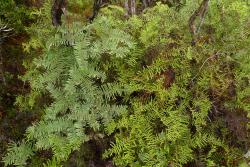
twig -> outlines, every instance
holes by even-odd
[[[199,74],[202,69],[208,60],[209,61],[211,59],[212,59],[218,56],[219,55],[217,51],[216,53],[206,59],[203,63],[199,69],[199,70],[195,76],[193,77],[191,81],[193,82],[194,80]]]

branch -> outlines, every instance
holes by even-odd
[[[7,38],[15,34],[12,32],[13,28],[8,28],[8,24],[1,26],[0,29],[0,69],[1,79],[5,87],[7,85],[6,80],[4,74],[3,60],[2,49],[2,44],[5,38]]]
[[[197,34],[198,34],[203,23],[205,18],[206,13],[208,9],[209,0],[203,0],[203,1],[200,5],[198,9],[192,14],[189,20],[189,26],[190,32],[192,36],[192,45],[195,45],[196,44]],[[198,28],[196,28],[195,21],[197,17],[200,17],[201,19],[200,24],[199,22]]]
[[[4,86],[8,85],[6,84],[6,80],[4,75],[3,64],[2,48],[2,41],[0,41],[0,67],[1,79],[3,83]]]

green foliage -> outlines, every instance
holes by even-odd
[[[24,31],[24,27],[25,23],[30,19],[29,13],[30,15],[30,9],[29,9],[22,4],[18,4],[13,0],[2,0],[4,1],[0,1],[0,19],[5,23],[9,25],[10,27],[15,28],[16,33],[17,32],[21,32]]]
[[[225,24],[232,24],[227,28],[223,25],[223,29],[217,29],[221,22],[216,24],[206,22],[202,31],[200,41],[207,35],[211,38],[215,35],[213,43],[200,43],[195,47],[190,47],[190,39],[187,33],[187,17],[182,17],[183,14],[191,13],[188,6],[179,12],[173,10],[164,5],[159,4],[155,7],[147,11],[144,15],[132,18],[128,20],[127,25],[132,33],[137,35],[137,43],[142,44],[141,49],[144,50],[145,60],[150,59],[145,66],[141,66],[141,62],[132,66],[117,66],[119,84],[125,86],[125,91],[124,101],[129,104],[129,111],[130,115],[126,115],[121,119],[109,125],[107,130],[109,134],[118,130],[119,132],[116,136],[115,142],[112,146],[104,155],[104,157],[114,157],[114,163],[119,166],[181,166],[185,164],[190,164],[212,166],[216,164],[231,166],[235,166],[234,161],[236,157],[242,159],[243,152],[240,152],[236,145],[233,145],[226,141],[232,132],[224,131],[222,135],[218,135],[218,130],[222,129],[228,122],[223,122],[217,112],[225,112],[225,115],[230,114],[226,112],[249,112],[249,101],[241,99],[240,97],[248,98],[248,94],[249,85],[244,85],[243,91],[239,91],[236,87],[236,93],[235,97],[230,97],[231,85],[234,81],[232,75],[239,77],[239,71],[233,74],[229,69],[234,63],[232,58],[240,58],[239,54],[244,54],[244,60],[236,61],[241,64],[235,69],[240,69],[241,77],[247,77],[249,72],[241,73],[249,68],[247,56],[250,52],[246,48],[249,43],[249,30],[246,28],[236,29],[239,25],[235,22],[231,22],[232,17],[236,14],[240,21],[241,25],[246,26],[248,7],[244,4],[236,2],[222,4],[231,15],[222,16]],[[232,104],[235,108],[237,105],[240,109],[232,111],[226,108],[222,109],[227,103],[231,101],[230,98],[236,98],[241,104]],[[221,8],[218,4],[214,3],[210,7],[214,11],[208,15],[221,12]],[[211,34],[207,34],[205,25],[211,29],[217,30]],[[238,45],[231,43],[230,39],[234,42],[238,39],[242,39]],[[221,38],[220,34],[230,33]],[[236,48],[242,52],[235,54]],[[240,5],[245,10],[239,10]],[[172,74],[175,78],[171,82]],[[250,79],[243,78],[245,82]],[[220,98],[227,98],[227,101],[223,100]],[[235,141],[235,143],[240,143],[240,141]],[[222,152],[218,153],[219,150],[223,150]],[[245,33],[246,37],[241,35]],[[229,44],[233,49],[229,48]],[[220,111],[216,111],[218,107]]]
[[[249,7],[242,1],[216,1],[210,2],[209,9],[198,36],[196,46],[191,46],[191,37],[188,26],[188,19],[199,4],[188,0],[185,5],[178,9],[159,3],[155,6],[146,10],[142,14],[128,18],[124,18],[124,11],[121,7],[111,6],[103,9],[100,16],[95,19],[92,24],[77,22],[60,27],[42,29],[40,24],[33,26],[42,31],[36,34],[35,45],[27,44],[28,48],[42,48],[41,56],[34,59],[33,63],[23,79],[29,82],[32,90],[27,101],[22,98],[18,98],[18,103],[28,103],[32,107],[36,106],[38,102],[36,98],[44,98],[44,105],[38,109],[43,111],[41,119],[28,128],[26,132],[26,142],[20,145],[11,145],[4,159],[5,164],[24,165],[27,159],[40,150],[52,150],[53,158],[43,165],[48,166],[60,166],[61,162],[67,160],[72,152],[79,149],[82,144],[90,140],[97,140],[105,135],[115,136],[110,148],[103,154],[104,158],[112,158],[115,165],[120,166],[143,167],[184,166],[237,166],[244,163],[244,154],[249,143],[247,126],[250,106],[249,99],[250,62],[249,55]],[[46,11],[51,4],[46,3],[42,10]],[[43,14],[41,21],[46,18],[48,14]]]
[[[35,60],[36,68],[40,72],[30,80],[33,91],[35,91],[49,94],[52,100],[48,107],[46,107],[45,112],[41,121],[35,123],[27,129],[27,141],[34,143],[34,150],[52,149],[55,159],[58,161],[66,160],[71,152],[78,149],[82,143],[92,138],[89,135],[92,130],[96,131],[100,131],[114,118],[126,112],[126,107],[109,103],[109,101],[105,101],[104,97],[110,95],[109,90],[102,89],[101,84],[105,87],[106,75],[99,67],[103,55],[108,56],[112,59],[122,59],[134,46],[131,37],[123,31],[116,29],[110,29],[106,25],[112,26],[109,22],[108,18],[103,17],[90,25],[86,25],[84,29],[82,25],[73,25],[72,29],[62,28],[58,29],[57,35],[48,40],[46,49],[42,58]],[[17,157],[22,156],[24,152],[15,152]],[[12,154],[7,154],[6,159],[11,159]]]
[[[42,167],[62,167],[62,165],[58,164],[57,160],[54,158],[51,160],[50,160],[42,165],[44,166]]]
[[[8,165],[12,164],[18,166],[22,166],[26,165],[26,160],[31,157],[34,153],[33,154],[32,146],[30,144],[23,142],[25,143],[18,144],[14,143],[10,144],[8,149],[6,150],[8,151],[7,155],[3,158],[3,162],[7,165]]]

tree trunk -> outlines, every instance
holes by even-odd
[[[129,4],[129,0],[125,0],[124,4],[126,11],[125,16],[127,16],[128,17],[130,13]]]
[[[136,0],[131,0],[131,15],[135,15],[136,13]]]
[[[52,24],[55,26],[60,26],[62,24],[61,17],[64,12],[65,12],[66,4],[66,0],[55,0],[52,7],[51,11],[52,19]]]
[[[144,8],[147,8],[149,5],[147,0],[142,0],[143,2]]]

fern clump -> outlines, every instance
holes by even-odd
[[[102,132],[104,127],[116,117],[122,114],[126,113],[126,107],[110,102],[104,98],[111,94],[108,89],[103,89],[107,83],[106,74],[100,69],[101,57],[104,55],[111,57],[113,59],[121,59],[126,56],[128,52],[133,49],[134,45],[130,36],[126,33],[118,29],[109,30],[105,25],[109,25],[109,21],[107,17],[103,17],[92,24],[83,26],[81,25],[73,25],[72,29],[60,28],[55,36],[48,40],[47,46],[42,57],[34,61],[39,74],[30,79],[33,91],[39,92],[45,94],[49,94],[50,102],[46,108],[40,121],[35,123],[27,129],[26,139],[31,147],[33,152],[40,150],[52,149],[54,157],[59,162],[67,159],[71,152],[78,149],[81,144],[93,138],[92,131],[98,132]],[[27,147],[25,143],[19,147],[16,146],[11,149],[4,159],[5,164],[12,164],[17,165],[21,164],[30,157],[22,152],[22,148]],[[10,159],[14,156],[23,158],[17,159]],[[117,90],[112,90],[114,94]]]
[[[234,60],[240,58],[229,45],[242,51],[245,56],[250,52],[245,49],[249,41],[249,35],[240,41],[240,45],[232,44],[230,40],[234,35],[234,39],[242,39],[241,33],[249,33],[247,27],[232,31],[238,25],[230,21],[234,15],[241,18],[241,24],[246,25],[246,14],[231,9],[231,7],[241,5],[229,2],[223,5],[232,16],[228,14],[223,23],[219,21],[215,26],[213,17],[208,19],[201,31],[196,46],[191,47],[187,24],[187,14],[192,12],[191,7],[187,6],[178,12],[165,5],[159,4],[140,16],[130,18],[125,25],[130,27],[130,33],[137,36],[138,49],[143,51],[144,58],[135,54],[137,61],[133,64],[117,65],[118,83],[125,87],[123,99],[129,106],[128,110],[130,114],[125,116],[109,125],[108,132],[117,131],[114,144],[105,152],[104,157],[114,157],[114,163],[118,166],[181,166],[185,165],[208,166],[220,165],[234,166],[236,157],[243,159],[243,152],[238,148],[238,144],[243,146],[247,139],[242,140],[240,134],[246,137],[246,116],[235,118],[244,121],[241,126],[232,125],[233,118],[229,115],[241,115],[248,112],[247,104],[242,104],[243,101],[249,103],[245,100],[239,100],[239,96],[246,98],[249,85],[244,85],[244,91],[238,91],[236,78],[240,76],[237,69],[241,68],[245,61],[237,61],[241,63],[236,67]],[[221,5],[213,2],[209,8],[214,11],[208,14],[208,18],[221,12]],[[226,29],[215,29],[222,24],[232,24]],[[234,143],[226,142],[229,136],[235,139]],[[242,102],[238,105],[230,103],[234,99]],[[246,79],[247,75],[244,71],[241,76]],[[234,127],[239,129],[244,132],[235,132]],[[228,103],[237,108],[228,108]],[[234,90],[242,95],[233,94]],[[230,33],[223,37],[220,35]],[[222,120],[224,115],[227,120]],[[245,8],[245,4],[241,4]]]
[[[27,129],[25,141],[20,145],[12,145],[3,160],[5,164],[24,165],[31,156],[41,150],[52,150],[53,155],[52,159],[46,162],[44,166],[60,166],[62,161],[66,161],[72,152],[79,149],[82,144],[108,135],[113,144],[103,153],[103,158],[111,158],[116,166],[146,167],[185,166],[236,166],[245,160],[243,156],[249,143],[248,131],[249,99],[249,48],[249,7],[241,1],[230,1],[210,2],[208,11],[204,11],[204,17],[193,23],[199,26],[195,31],[190,33],[191,29],[188,24],[191,16],[200,5],[192,1],[188,1],[183,5],[174,6],[158,3],[154,7],[145,9],[142,13],[129,18],[125,17],[123,8],[111,5],[103,9],[98,17],[91,23],[80,23],[68,24],[48,33],[56,35],[45,40],[43,47],[43,55],[33,61],[33,68],[23,77],[31,83],[30,106],[35,106],[37,102],[33,95],[47,98],[43,106],[42,118]],[[23,148],[27,148],[29,152],[22,152]]]

